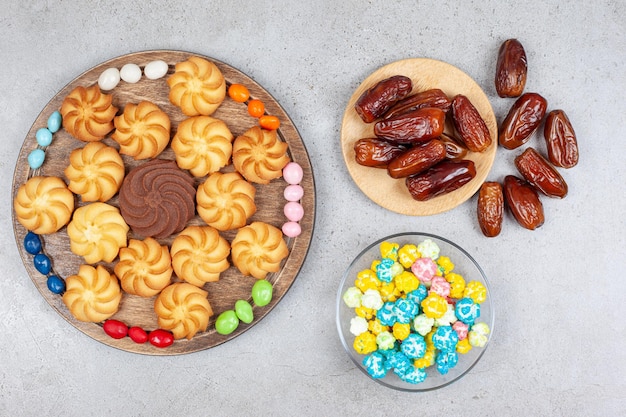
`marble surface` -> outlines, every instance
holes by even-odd
[[[0,21],[0,124],[2,128],[0,221],[6,232],[0,235],[0,255],[4,273],[0,283],[0,414],[5,415],[322,415],[465,415],[470,416],[539,415],[597,416],[626,414],[624,273],[626,186],[624,130],[626,74],[626,5],[623,1],[565,2],[532,0],[508,6],[499,1],[367,1],[271,2],[217,1],[70,2],[25,0],[4,5]],[[287,110],[305,141],[313,164],[317,194],[317,216],[313,241],[306,262],[287,296],[262,322],[233,341],[209,350],[174,357],[154,357],[127,353],[103,345],[75,330],[46,303],[30,280],[19,257],[12,229],[11,186],[17,155],[31,124],[54,94],[82,72],[103,61],[126,53],[154,49],[184,50],[215,57],[243,71],[265,87]],[[476,196],[450,212],[428,217],[409,217],[387,211],[369,201],[350,179],[339,148],[341,118],[350,95],[365,77],[381,66],[400,59],[415,57],[436,58],[459,67],[483,87],[500,122],[513,101],[497,97],[493,84],[496,55],[502,40],[515,37],[524,44],[530,65],[526,89],[546,96],[550,109],[563,108],[569,116],[579,138],[580,164],[562,173],[571,188],[565,200],[543,199],[547,222],[537,231],[524,230],[507,214],[501,235],[491,240],[482,236],[476,220]],[[441,390],[419,394],[402,393],[378,386],[356,369],[340,343],[335,324],[335,299],[338,282],[351,259],[367,244],[383,236],[402,231],[422,231],[448,237],[467,249],[483,267],[491,282],[497,324],[490,346],[478,365],[461,380]],[[512,162],[517,152],[500,149],[488,179],[498,180],[515,171]],[[546,149],[540,135],[532,139],[539,150]]]

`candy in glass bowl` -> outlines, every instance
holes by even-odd
[[[337,327],[342,344],[357,367],[372,379],[385,386],[404,391],[427,391],[443,387],[461,378],[475,366],[484,353],[493,333],[494,313],[488,280],[478,263],[461,247],[445,238],[425,233],[403,233],[385,237],[367,246],[351,263],[344,274],[337,293]]]

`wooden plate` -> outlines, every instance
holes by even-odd
[[[435,60],[422,58],[414,58],[394,62],[380,68],[365,79],[350,98],[343,117],[341,132],[342,152],[349,172],[356,184],[372,201],[389,210],[406,215],[423,216],[437,214],[452,209],[469,199],[480,187],[492,167],[497,147],[497,122],[488,98],[475,81],[461,70],[447,63]],[[406,187],[404,179],[393,179],[388,175],[386,170],[362,166],[355,162],[354,144],[359,138],[374,137],[373,131],[374,123],[365,124],[353,108],[361,94],[380,81],[394,75],[405,75],[413,81],[413,93],[438,87],[451,98],[457,94],[463,94],[468,97],[486,122],[492,138],[492,143],[488,149],[481,153],[468,152],[466,158],[474,161],[477,173],[474,179],[459,189],[424,202],[417,201],[412,198]],[[451,122],[447,119],[445,133],[453,133],[453,128]]]
[[[47,302],[72,325],[94,339],[116,348],[131,352],[155,355],[175,355],[211,348],[234,338],[252,327],[270,312],[284,296],[293,283],[303,263],[311,241],[315,215],[315,189],[311,165],[304,143],[292,121],[276,100],[256,82],[231,66],[212,58],[203,57],[214,62],[223,73],[227,83],[240,83],[248,87],[252,98],[258,98],[265,103],[267,113],[278,116],[281,122],[278,136],[289,145],[289,156],[303,168],[304,177],[301,183],[305,193],[301,201],[304,208],[304,216],[300,223],[303,232],[297,238],[285,238],[290,251],[279,272],[268,275],[267,279],[274,285],[273,301],[265,307],[254,306],[254,321],[248,325],[241,323],[236,331],[227,336],[217,334],[214,325],[216,317],[225,310],[232,309],[239,298],[251,301],[251,289],[256,279],[245,277],[233,266],[223,273],[219,282],[205,284],[214,314],[206,331],[198,334],[191,340],[178,340],[171,347],[158,349],[149,344],[136,344],[128,337],[117,340],[105,335],[101,324],[86,323],[75,320],[63,303],[61,297],[47,290],[47,279],[33,267],[33,256],[25,251],[23,241],[27,231],[17,221],[13,211],[13,227],[21,257],[32,280]],[[32,175],[58,176],[65,179],[63,171],[69,162],[68,158],[71,150],[85,145],[62,129],[54,135],[53,143],[46,150],[46,159],[42,167],[34,171],[28,167],[27,155],[38,146],[34,135],[38,129],[46,126],[49,115],[60,107],[65,96],[76,87],[94,85],[104,70],[111,67],[121,68],[125,63],[134,63],[143,68],[148,62],[159,59],[169,63],[168,75],[159,80],[149,80],[145,76],[136,84],[121,82],[112,92],[114,105],[122,111],[126,103],[137,103],[142,100],[152,101],[171,117],[173,138],[178,125],[185,117],[180,110],[169,102],[166,79],[174,70],[174,65],[196,54],[178,51],[150,51],[125,55],[105,62],[87,71],[72,81],[49,102],[35,121],[22,146],[15,169],[12,194],[14,199],[18,189]],[[281,178],[266,185],[255,185],[257,211],[249,221],[263,221],[280,228],[286,220],[283,210],[285,181]],[[44,236],[44,249],[53,261],[53,273],[64,278],[76,273],[83,260],[70,252],[66,227],[55,234]],[[124,294],[119,311],[112,317],[129,325],[151,330],[158,327],[153,307],[155,297],[147,298]],[[245,104],[235,102],[228,97],[213,116],[226,122],[235,137],[257,124],[257,120],[249,116]],[[130,158],[123,156],[127,172],[139,163]],[[158,157],[174,159],[173,151],[169,147]],[[230,243],[236,231],[221,233]],[[118,145],[109,137],[104,142],[119,149]],[[189,224],[204,224],[197,215]],[[117,206],[117,196],[108,202]],[[161,240],[162,244],[171,243],[171,238]],[[105,264],[111,272],[114,264]],[[233,170],[232,165],[221,171]],[[197,185],[205,179],[196,179]]]

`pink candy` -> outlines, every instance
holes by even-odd
[[[288,221],[283,224],[282,229],[283,234],[289,237],[296,237],[300,235],[302,230],[299,221],[304,217],[304,209],[300,202],[305,192],[300,184],[303,178],[303,170],[301,166],[294,162],[289,162],[283,169],[282,173],[285,181],[289,184],[284,191],[284,197],[287,202],[284,207],[284,213]]]
[[[291,221],[296,222],[302,219],[304,214],[304,210],[301,204],[297,202],[291,201],[286,203],[284,207],[284,213],[287,218]]]
[[[284,234],[289,237],[296,237],[301,234],[301,226],[296,222],[290,221],[283,224],[282,229],[283,234]]]
[[[432,278],[430,290],[434,292],[443,297],[448,297],[450,293],[450,283],[446,281],[442,276],[436,276]]]
[[[435,275],[437,270],[437,266],[435,262],[430,258],[417,258],[411,266],[411,270],[413,273],[421,282],[426,283],[430,282]]]
[[[288,184],[294,185],[298,184],[302,181],[303,177],[303,172],[302,167],[298,164],[294,162],[289,162],[283,169],[283,177]]]
[[[455,330],[457,334],[459,340],[463,340],[467,338],[469,326],[459,320],[452,325],[453,330]]]
[[[287,186],[284,191],[284,198],[288,201],[298,201],[303,197],[304,191],[303,189],[300,185],[294,184]]]

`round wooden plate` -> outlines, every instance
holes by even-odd
[[[312,168],[304,143],[292,121],[276,100],[255,81],[231,66],[209,57],[203,57],[217,64],[228,83],[239,83],[248,87],[252,98],[261,99],[265,104],[267,114],[278,116],[281,122],[278,134],[289,146],[289,156],[303,168],[304,176],[301,184],[305,191],[301,203],[304,208],[304,216],[300,222],[302,234],[295,238],[285,238],[290,251],[279,272],[268,275],[267,279],[274,285],[273,300],[265,307],[254,306],[254,321],[248,325],[241,323],[234,332],[226,336],[216,333],[214,324],[216,317],[222,312],[233,308],[238,299],[249,300],[252,305],[251,289],[256,279],[243,276],[233,265],[222,274],[219,281],[205,285],[214,314],[206,331],[198,334],[190,340],[178,340],[168,348],[156,348],[148,343],[136,344],[128,337],[117,340],[105,335],[101,324],[86,323],[75,320],[63,303],[61,297],[47,290],[47,279],[33,267],[33,256],[25,251],[23,241],[27,231],[16,219],[13,211],[13,227],[19,251],[29,276],[48,303],[72,325],[94,339],[116,348],[131,352],[154,355],[171,355],[188,353],[210,348],[232,339],[251,328],[270,312],[284,296],[293,283],[304,261],[311,242],[315,215],[315,192]],[[49,115],[60,108],[62,102],[69,92],[79,85],[88,86],[95,84],[103,70],[112,67],[120,68],[127,63],[134,63],[143,68],[148,62],[159,59],[168,63],[168,74],[160,80],[149,80],[145,76],[136,84],[121,82],[112,92],[114,105],[122,111],[126,103],[137,103],[142,100],[152,101],[171,117],[173,138],[179,123],[186,118],[180,110],[169,102],[166,78],[174,72],[174,65],[197,54],[179,51],[149,51],[125,55],[105,62],[87,71],[68,84],[47,104],[30,129],[19,154],[14,174],[12,195],[14,199],[19,187],[33,175],[56,176],[66,179],[63,172],[69,161],[70,151],[85,144],[74,138],[62,129],[54,135],[53,143],[46,150],[46,159],[42,167],[34,171],[30,169],[27,160],[28,154],[38,146],[34,135],[38,129],[46,126]],[[280,228],[286,220],[283,210],[285,181],[280,178],[267,185],[255,184],[257,211],[249,221],[263,221]],[[64,226],[59,232],[44,236],[44,249],[53,261],[53,273],[64,278],[77,273],[83,259],[70,252],[68,235]],[[139,326],[149,331],[158,327],[153,307],[155,297],[147,298],[124,294],[118,312],[112,317],[132,326]],[[237,103],[227,97],[213,116],[226,122],[235,137],[258,124],[258,120],[248,115],[246,104]],[[140,163],[122,154],[127,172]],[[158,158],[174,159],[173,151],[168,147]],[[220,233],[230,242],[237,231]],[[103,143],[120,148],[111,138],[105,138]],[[189,224],[202,225],[202,221],[197,215]],[[173,237],[161,240],[161,244],[171,244]],[[117,195],[109,203],[117,206]],[[103,264],[112,272],[114,264]],[[232,164],[221,171],[233,171]],[[205,179],[198,178],[196,185]],[[129,233],[129,238],[136,237]]]
[[[497,122],[488,98],[475,81],[461,70],[447,63],[431,59],[413,58],[394,62],[379,68],[364,80],[351,97],[344,113],[341,130],[342,152],[349,172],[356,184],[372,201],[385,208],[398,213],[417,216],[433,215],[447,211],[465,202],[478,190],[488,174],[493,164],[497,147]],[[413,85],[413,93],[439,87],[450,99],[459,93],[467,96],[486,122],[492,138],[492,145],[482,153],[468,152],[466,158],[474,161],[477,173],[474,179],[462,187],[450,193],[422,202],[413,199],[407,189],[404,179],[393,179],[388,175],[386,170],[362,166],[355,161],[354,143],[361,138],[374,137],[374,123],[365,124],[353,108],[361,94],[380,81],[395,75],[403,75],[411,78]],[[445,131],[450,134],[454,129],[448,116]]]

